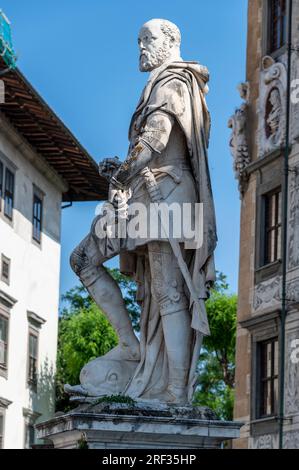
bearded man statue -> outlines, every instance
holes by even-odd
[[[155,19],[143,24],[138,37],[140,52],[139,68],[143,72],[151,72],[132,119],[129,132],[130,147],[124,163],[117,159],[106,159],[100,163],[100,173],[110,181],[109,200],[116,209],[117,220],[130,219],[133,205],[140,204],[150,212],[150,206],[159,202],[179,206],[200,204],[203,209],[198,230],[202,232],[201,244],[192,244],[183,233],[174,238],[174,226],[165,237],[160,234],[134,237],[126,230],[124,236],[101,237],[103,213],[95,218],[89,234],[71,254],[71,266],[96,303],[105,314],[118,334],[120,344],[105,355],[92,361],[83,368],[80,377],[81,385],[65,387],[69,393],[96,396],[119,393],[140,400],[156,401],[178,405],[185,405],[191,402],[197,378],[196,372],[203,336],[209,334],[205,305],[211,285],[216,280],[213,255],[217,240],[213,200],[208,167],[207,154],[210,126],[210,118],[205,99],[209,77],[208,70],[198,63],[183,61],[180,54],[181,35],[177,26],[167,20]],[[138,285],[137,300],[141,306],[140,337],[136,337],[119,287],[102,264],[116,255],[120,255],[120,270],[134,278]]]

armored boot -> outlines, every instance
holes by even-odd
[[[191,333],[190,316],[188,309],[184,309],[177,312],[162,316],[163,328],[166,346],[168,361],[169,379],[165,399],[169,403],[179,405],[186,405],[188,402],[188,377],[190,366]]]
[[[188,368],[183,368],[175,367],[175,364],[172,364],[170,359],[169,364],[169,380],[167,390],[167,395],[166,397],[167,403],[179,405],[186,405],[188,401],[188,390],[187,386],[188,376]]]

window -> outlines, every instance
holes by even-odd
[[[6,283],[9,284],[10,276],[10,260],[6,257],[3,254],[1,257],[1,280]]]
[[[3,189],[3,164],[0,160],[0,210],[1,212],[2,205]]]
[[[5,179],[4,200],[4,212],[5,216],[12,220],[13,215],[14,193],[14,174],[7,168],[6,167],[5,175]]]
[[[39,243],[41,242],[42,221],[42,199],[34,193],[33,200],[33,239]]]
[[[282,47],[286,44],[287,24],[287,0],[269,0],[269,43],[268,45],[270,53],[274,52]]]
[[[3,449],[4,430],[4,414],[3,410],[0,409],[0,449]]]
[[[8,347],[8,331],[9,321],[8,317],[7,317],[0,313],[0,369],[4,369],[5,370],[7,369]]]
[[[33,444],[35,444],[35,424],[37,419],[41,417],[41,414],[31,409],[25,408],[23,408],[24,424],[24,448],[27,449],[31,449]]]
[[[25,423],[25,449],[31,449],[32,446],[35,442],[35,429],[33,424],[29,423]]]
[[[262,260],[262,264],[265,265],[275,262],[281,258],[281,198],[281,190],[279,189],[264,195],[264,245],[262,253],[263,258]]]
[[[29,347],[28,351],[29,355],[28,360],[28,383],[36,387],[37,381],[38,359],[38,332],[32,331],[34,330],[29,330]]]
[[[47,321],[35,313],[31,311],[27,311],[28,325],[28,358],[27,377],[27,381],[34,391],[36,391],[37,382],[38,376],[38,360],[39,338],[39,331],[42,325]]]
[[[278,338],[272,339],[259,343],[258,347],[259,371],[258,389],[259,391],[259,409],[257,414],[259,418],[275,415],[277,413],[278,403]]]
[[[12,402],[0,396],[0,449],[3,449],[4,447],[4,443],[5,425],[5,419],[6,411],[8,407]]]

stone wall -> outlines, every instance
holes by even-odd
[[[284,147],[287,55],[286,47],[271,57],[267,56],[265,33],[267,26],[266,3],[261,0],[249,0],[248,7],[247,80],[250,90],[248,109],[248,138],[250,163],[247,169],[248,184],[242,199],[239,280],[238,330],[237,335],[235,419],[248,423],[241,430],[241,438],[234,443],[235,448],[276,448],[278,444],[278,433],[277,420],[256,420],[254,410],[256,405],[255,378],[256,371],[255,342],[259,339],[279,334],[279,317],[281,305],[281,263],[278,262],[272,266],[260,269],[258,264],[260,224],[259,203],[261,195],[266,193],[271,186],[280,185],[284,181],[282,168]],[[285,390],[285,409],[286,419],[284,433],[285,448],[299,447],[299,400],[298,395],[299,385],[298,364],[291,361],[292,345],[299,337],[299,315],[298,311],[299,299],[299,204],[298,200],[299,186],[299,145],[298,141],[299,129],[299,103],[294,103],[291,109],[291,136],[292,149],[289,157],[290,177],[289,181],[288,238],[287,242],[288,254],[287,295],[286,351],[285,362],[286,371]],[[267,141],[264,130],[266,101],[272,88],[276,87],[280,91],[281,109],[279,120],[280,140]],[[294,46],[298,45],[298,36],[299,0],[294,0],[293,33]],[[293,52],[292,63],[292,78],[299,78],[299,52]]]

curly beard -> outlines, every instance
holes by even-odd
[[[147,51],[143,51],[141,55],[140,56],[139,63],[139,67],[140,71],[145,72],[151,71],[156,68],[163,64],[169,56],[169,51],[165,48],[167,47],[160,47],[155,51],[151,52]]]

